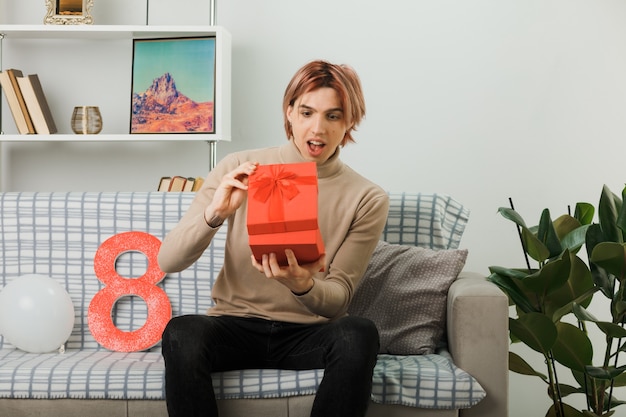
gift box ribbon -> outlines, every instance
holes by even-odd
[[[301,185],[317,185],[317,176],[300,176],[293,172],[285,170],[283,166],[270,166],[267,173],[262,173],[255,180],[257,188],[253,195],[254,199],[263,203],[269,202],[268,206],[269,212],[268,218],[272,222],[285,222],[285,203],[296,197],[301,191],[297,188]],[[283,229],[276,232],[287,231],[287,227],[283,223]]]

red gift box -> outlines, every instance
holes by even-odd
[[[252,251],[256,259],[260,262],[263,254],[275,253],[278,261],[279,265],[287,265],[287,259],[285,253],[285,249],[291,249],[294,253],[299,265],[302,265],[313,262],[319,259],[324,252],[324,245],[319,229],[312,230],[256,235],[251,235],[249,240]]]
[[[250,245],[255,256],[260,261],[262,254],[276,253],[280,264],[286,264],[285,249],[293,249],[300,264],[304,264],[318,259],[324,251],[323,243],[317,222],[318,208],[317,168],[314,162],[307,163],[260,165],[255,173],[248,178],[248,197],[247,226],[250,239]]]

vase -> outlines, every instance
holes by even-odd
[[[102,129],[102,117],[98,107],[96,106],[76,106],[73,111],[71,122],[71,127],[74,133],[79,134],[98,134]]]

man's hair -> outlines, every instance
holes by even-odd
[[[348,129],[340,145],[344,146],[347,142],[354,142],[351,132],[355,130],[365,115],[365,102],[359,77],[353,69],[346,65],[337,65],[321,60],[316,60],[305,65],[297,71],[286,88],[283,101],[284,125],[288,140],[293,137],[293,131],[287,116],[288,108],[294,105],[296,100],[304,94],[317,89],[327,87],[334,89],[338,94],[345,117]]]

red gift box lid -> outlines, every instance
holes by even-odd
[[[249,235],[317,229],[318,225],[317,174],[317,166],[313,161],[304,163],[260,165],[254,174],[249,177],[248,186],[248,196],[247,227]]]

